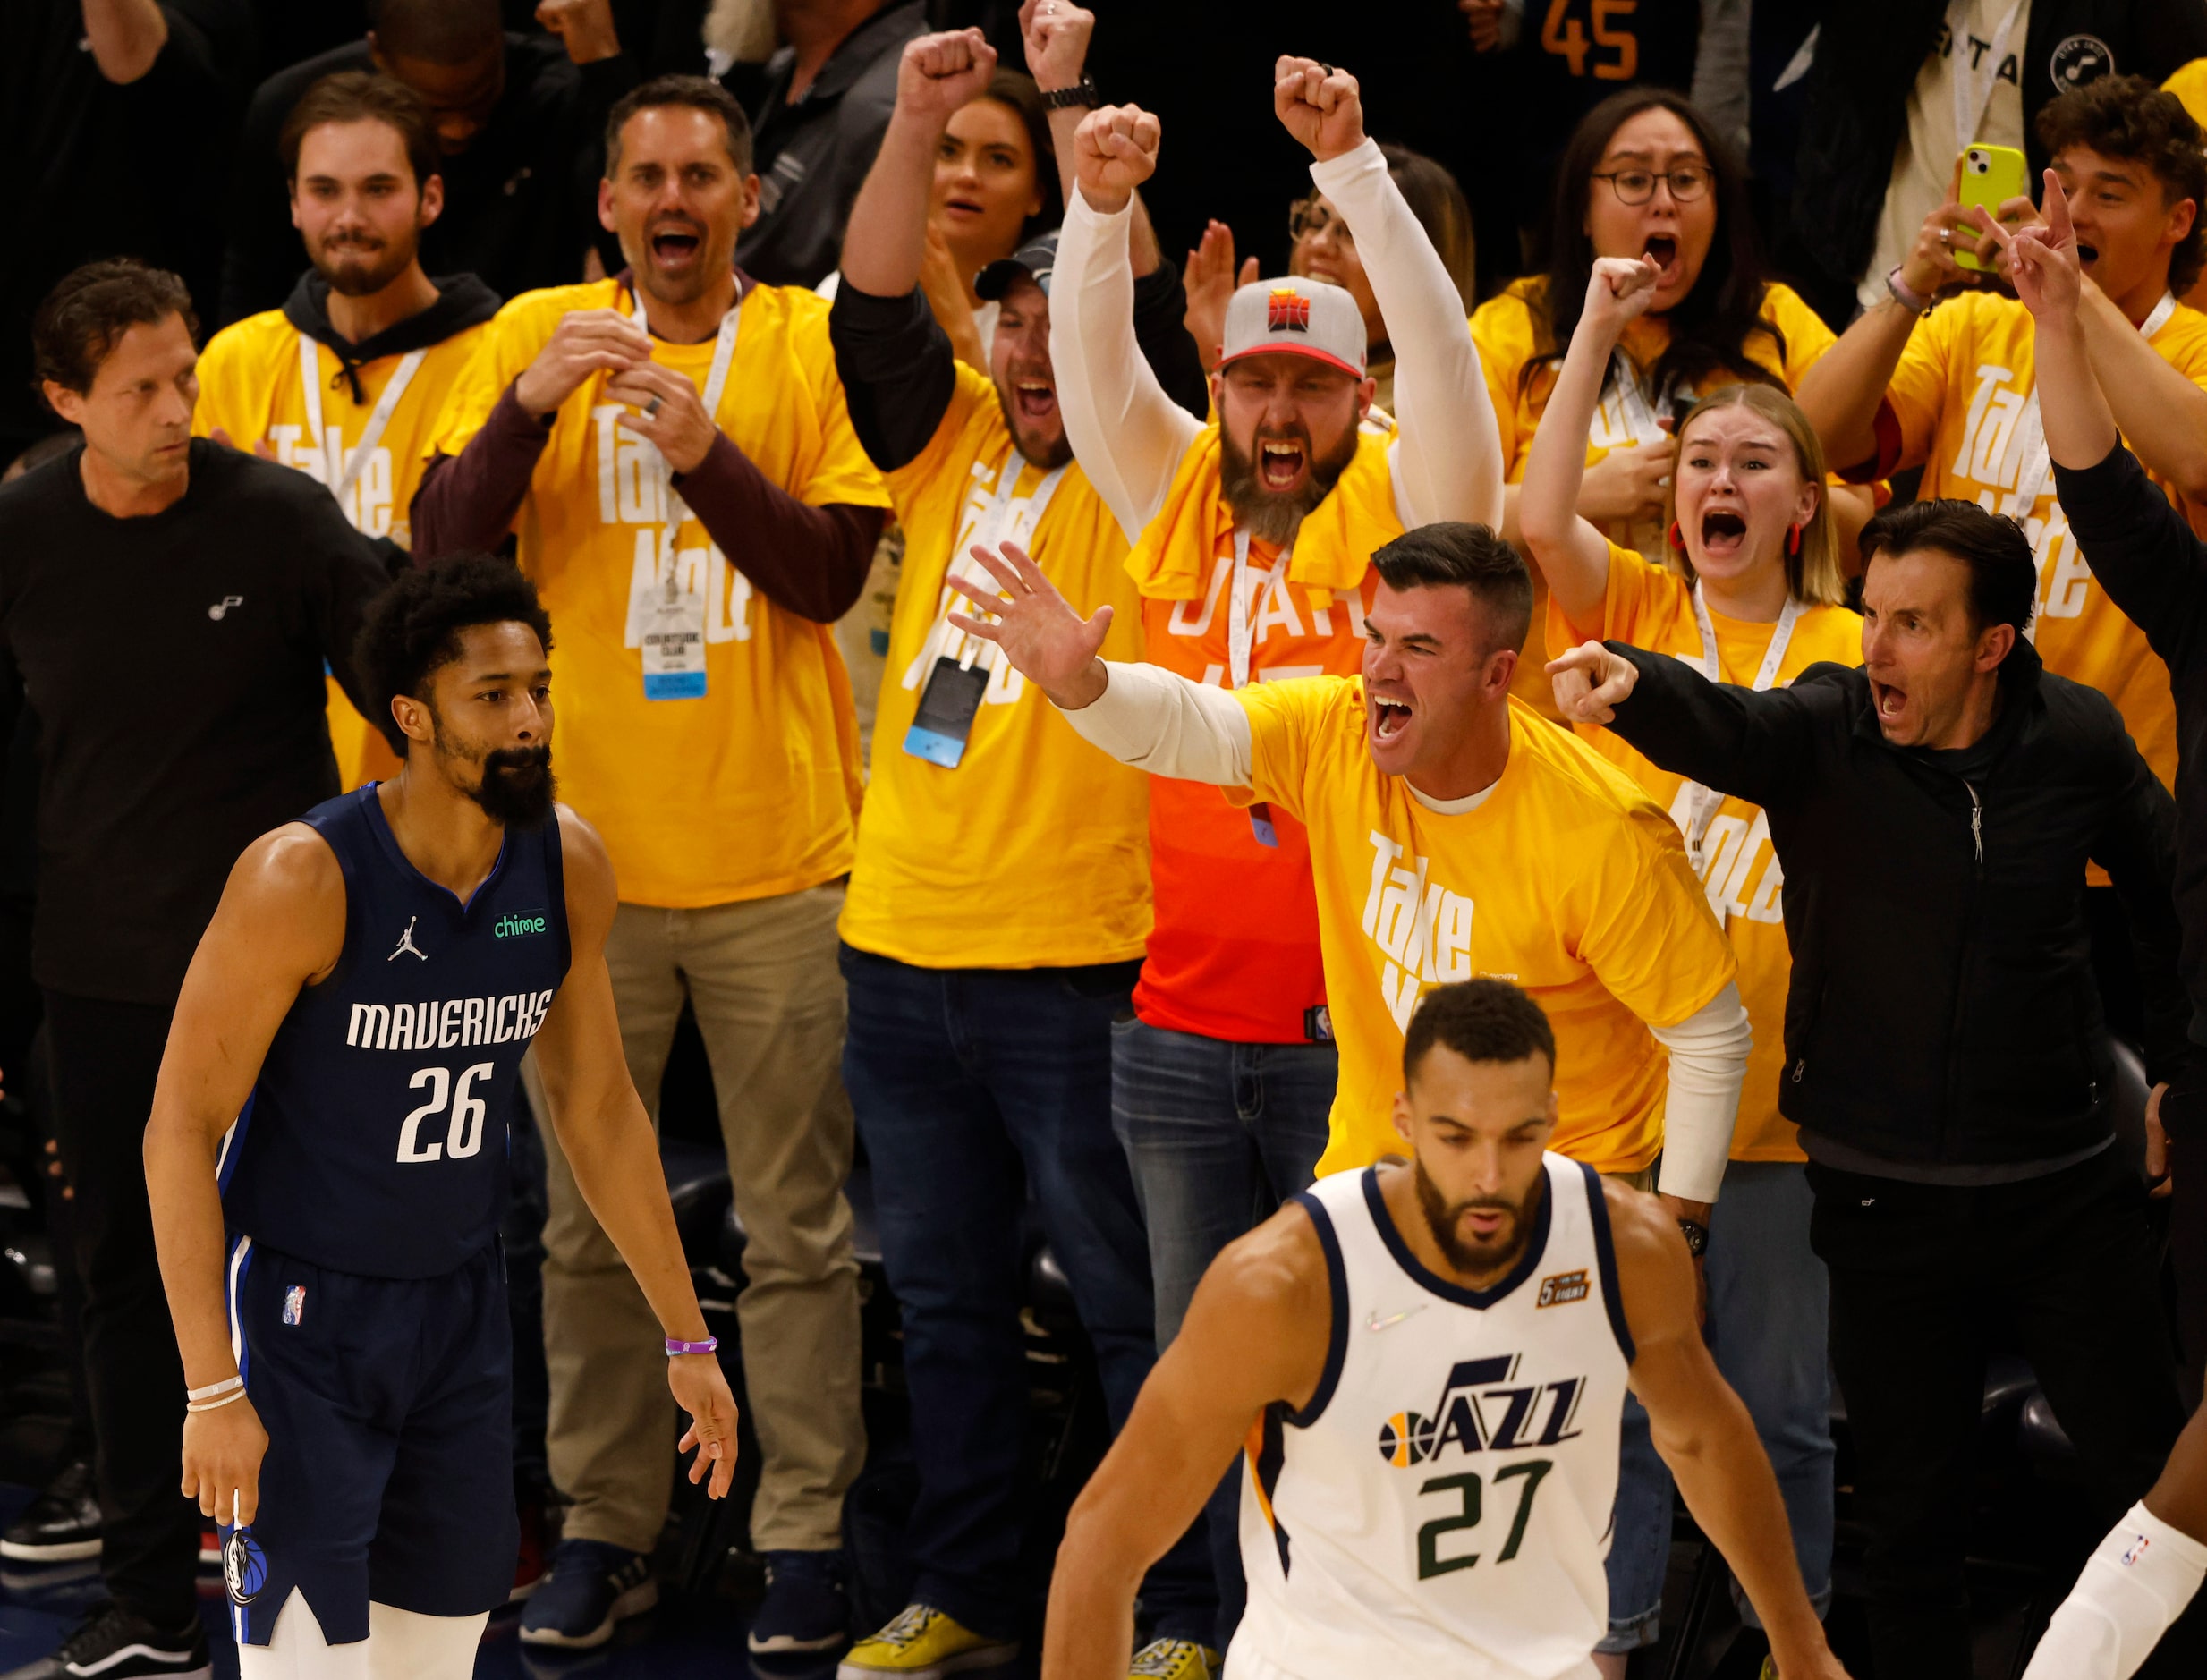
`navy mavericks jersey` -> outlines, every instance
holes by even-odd
[[[218,1168],[227,1226],[262,1244],[332,1270],[402,1279],[433,1277],[457,1268],[495,1239],[506,1187],[506,1125],[521,1061],[571,960],[557,819],[532,832],[509,828],[494,870],[467,904],[419,872],[398,848],[373,785],[319,805],[304,817],[331,847],[343,869],[347,906],[344,952],[328,978],[301,990],[271,1043],[254,1090],[225,1141]]]

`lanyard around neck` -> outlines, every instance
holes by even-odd
[[[401,398],[426,356],[426,349],[419,348],[403,356],[369,415],[359,444],[341,462],[332,458],[326,442],[318,352],[315,341],[302,331],[298,336],[305,413],[309,433],[316,449],[327,463],[325,478],[334,496],[344,506],[365,466],[383,436]]]
[[[1698,875],[1703,869],[1706,834],[1725,797],[1720,792],[1696,783],[1689,783],[1689,822],[1685,837],[1690,859]],[[1761,692],[1773,686],[1804,606],[1801,600],[1788,594],[1751,688]],[[1702,585],[1697,579],[1691,594],[1702,647],[1700,667],[1710,683],[1721,682],[1720,650]]]
[[[1992,96],[2013,28],[2028,5],[2028,0],[2014,0],[1993,31],[1988,51],[1974,61],[1968,58],[1968,19],[1974,7],[1972,0],[1954,0],[1946,15],[1949,37],[1949,64],[1957,149],[1974,143]]]
[[[1229,586],[1228,640],[1230,688],[1238,689],[1249,682],[1254,637],[1253,626],[1254,605],[1251,598],[1252,576],[1248,566],[1250,538],[1246,530],[1237,528],[1234,534],[1234,566]],[[1292,556],[1292,544],[1281,549],[1270,577],[1282,577]]]

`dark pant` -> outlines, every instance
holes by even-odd
[[[1198,1281],[1220,1250],[1270,1215],[1286,1197],[1309,1185],[1328,1136],[1328,1116],[1337,1085],[1338,1054],[1331,1044],[1238,1044],[1150,1026],[1129,1018],[1114,1024],[1112,1056],[1112,1117],[1133,1171],[1146,1224],[1156,1298],[1157,1344],[1160,1353],[1176,1336]],[[1226,1650],[1243,1613],[1245,1599],[1238,1533],[1242,1470],[1237,1459],[1207,1502],[1204,1523],[1219,1602],[1214,1648]]]
[[[86,1375],[97,1442],[97,1476],[103,1516],[102,1568],[110,1594],[118,1603],[166,1627],[182,1626],[194,1619],[200,1514],[178,1490],[185,1382],[154,1245],[142,1153],[144,1133],[172,1013],[170,1007],[100,1001],[47,992],[46,1000],[59,1137],[66,1177],[74,1193],[70,1218],[80,1284]]]
[[[2207,1050],[2194,1045],[2186,1065],[2164,1094],[2159,1112],[2169,1141],[2171,1260],[2176,1275],[2181,1346],[2189,1397],[2197,1402],[2207,1370]]]
[[[984,1634],[1010,1637],[1021,1625],[1018,1567],[1024,1523],[1018,1486],[1028,1408],[1022,1310],[1026,1301],[1021,1223],[1029,1193],[1094,1350],[1113,1430],[1123,1425],[1156,1357],[1147,1245],[1125,1158],[1113,1133],[1110,1107],[1110,1022],[1128,1006],[1138,963],[1024,971],[922,969],[845,947],[840,955],[850,1000],[844,1075],[870,1165],[886,1273],[900,1304],[920,1492],[908,1528],[918,1598]],[[1209,1640],[1216,1610],[1200,1528],[1192,1528],[1149,1574],[1142,1603],[1159,1635]]]
[[[1964,1548],[1973,1506],[1973,1452],[1980,1424],[1989,1326],[2002,1325],[2017,1338],[2111,1522],[2152,1484],[2185,1419],[2160,1306],[2142,1184],[2116,1150],[2069,1168],[2015,1184],[1973,1188],[1931,1187],[1810,1166],[1812,1246],[1829,1269],[1831,1354],[1855,1445],[1857,1514],[1868,1532],[1864,1557],[1878,1680],[1965,1680],[1972,1668]],[[2141,1674],[2197,1675],[2166,1645]]]

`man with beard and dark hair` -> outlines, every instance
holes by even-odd
[[[183,1489],[225,1527],[225,1567],[242,1680],[333,1680],[360,1674],[466,1680],[490,1609],[506,1601],[518,1539],[508,1489],[512,1353],[497,1234],[507,1167],[502,1129],[523,1055],[531,1051],[549,1101],[545,1117],[664,1331],[667,1386],[691,1419],[692,1478],[724,1496],[734,1472],[736,1409],[692,1286],[648,1117],[627,1074],[604,946],[617,904],[613,868],[593,829],[553,799],[550,624],[532,587],[507,562],[475,556],[402,577],[361,632],[358,661],[403,767],[395,777],[324,803],[254,842],[239,860],[186,976],[146,1130],[144,1158],[164,1281],[184,1358]]]
[[[1796,1569],[1778,1488],[1744,1407],[1722,1379],[1700,1336],[1694,1270],[1684,1239],[1660,1203],[1547,1149],[1559,1124],[1555,1038],[1539,1005],[1508,981],[1490,977],[1429,992],[1407,1024],[1391,1130],[1412,1160],[1336,1174],[1302,1192],[1214,1261],[1117,1441],[1074,1506],[1052,1579],[1044,1680],[1116,1680],[1125,1673],[1134,1586],[1241,1451],[1241,1542],[1251,1600],[1233,1649],[1237,1674],[1379,1673],[1424,1680],[1466,1672],[1583,1676],[1607,1624],[1604,1567],[1627,1385],[1651,1413],[1655,1437],[1697,1522],[1739,1574],[1788,1680],[1844,1680]]]
[[[1148,659],[1190,678],[1234,689],[1281,675],[1356,671],[1375,581],[1368,557],[1410,525],[1445,519],[1499,522],[1503,510],[1498,435],[1454,282],[1364,132],[1355,78],[1298,59],[1278,61],[1275,112],[1315,158],[1311,176],[1351,227],[1398,356],[1399,425],[1372,407],[1362,315],[1345,290],[1293,277],[1242,287],[1229,302],[1211,426],[1177,408],[1137,352],[1129,258],[1133,191],[1156,167],[1158,123],[1132,106],[1091,114],[1072,147],[1079,186],[1069,197],[1052,297],[1052,344],[1066,436],[1130,543]],[[1210,787],[1160,778],[1150,785],[1154,924],[1133,1005],[1138,1020],[1113,1035],[1114,1116],[1147,1208],[1159,1345],[1169,1345],[1204,1266],[1263,1209],[1308,1183],[1325,1139],[1337,1071],[1303,827],[1281,812],[1233,809]],[[1218,1644],[1230,1633],[1238,1608],[1231,1482],[1211,1515],[1211,1545],[1222,1595]]]
[[[32,336],[44,398],[83,442],[0,489],[0,635],[39,715],[38,893],[32,930],[32,971],[44,994],[63,1164],[68,1179],[103,1526],[102,1568],[112,1600],[19,1679],[96,1672],[112,1680],[208,1673],[195,1587],[200,1514],[178,1495],[174,1446],[184,1404],[178,1351],[162,1299],[139,1147],[186,965],[242,849],[337,791],[325,715],[326,667],[355,696],[352,642],[396,550],[351,528],[327,493],[298,473],[190,435],[197,385],[191,300],[176,276],[123,259],[89,265],[66,276],[39,308]]]
[[[845,1658],[845,1675],[888,1676],[1008,1659],[1021,1624],[1021,1418],[1026,1406],[1017,1233],[1030,1193],[1093,1344],[1112,1423],[1122,1422],[1154,1360],[1153,1312],[1142,1214],[1109,1110],[1111,1021],[1126,1005],[1148,929],[1147,793],[1139,771],[1096,762],[995,649],[949,625],[951,563],[972,543],[1020,542],[1082,612],[1109,604],[1119,658],[1139,657],[1141,604],[1125,569],[1128,540],[1075,460],[1058,411],[1048,337],[1055,233],[980,270],[977,288],[1000,303],[987,375],[960,364],[921,286],[932,174],[949,118],[989,87],[997,57],[976,30],[923,36],[904,47],[895,113],[849,223],[829,328],[859,437],[885,478],[906,540],[858,847],[840,927],[851,1014],[844,1073],[875,1176],[882,1252],[900,1303],[921,1499],[906,1538],[916,1570],[910,1607]],[[1154,1639],[1141,1672],[1170,1677],[1193,1655],[1215,1667],[1213,1595],[1200,1531],[1144,1587]],[[1137,283],[1135,335],[1167,368],[1186,307],[1176,270],[1165,264]],[[1010,878],[1035,889],[1018,914],[1000,915],[991,882]],[[1038,81],[1077,83],[1082,40],[1066,75],[1035,64]],[[965,1046],[970,1072],[946,1081]]]
[[[739,1314],[747,1345],[776,1350],[746,1371],[764,1450],[751,1532],[772,1574],[747,1637],[757,1652],[819,1651],[844,1642],[848,1617],[840,1568],[842,1496],[862,1464],[857,1271],[843,1184],[852,1160],[853,1119],[838,1073],[846,1006],[835,929],[852,861],[858,776],[855,715],[832,626],[862,591],[889,499],[853,431],[828,340],[827,301],[809,292],[761,284],[732,266],[737,234],[756,215],[759,191],[742,108],[713,81],[670,75],[639,87],[609,116],[599,211],[631,266],[606,281],[527,293],[504,306],[454,390],[412,515],[417,561],[518,541],[519,561],[564,627],[555,665],[571,700],[565,781],[574,804],[602,831],[624,895],[607,944],[631,1073],[650,1108],[686,1002],[709,1054],[746,1251]],[[570,1504],[551,1577],[530,1599],[518,1636],[532,1645],[596,1646],[658,1597],[650,1561],[672,1492],[666,1400],[649,1349],[650,1311],[548,1135],[545,1304],[550,1474]]]
[[[421,479],[429,441],[446,397],[500,300],[471,274],[429,279],[420,262],[420,241],[445,208],[432,115],[412,90],[387,77],[355,71],[327,77],[310,89],[285,121],[281,145],[292,187],[292,214],[311,265],[283,308],[251,316],[216,333],[201,356],[194,432],[301,470],[327,487],[355,529],[410,547],[409,506]],[[355,710],[332,681],[328,707],[342,786],[349,788],[396,773],[397,764],[378,730]]]

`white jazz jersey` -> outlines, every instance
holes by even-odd
[[[1474,1293],[1439,1278],[1416,1260],[1388,1214],[1373,1167],[1328,1176],[1302,1195],[1328,1256],[1332,1301],[1330,1352],[1317,1391],[1300,1413],[1276,1404],[1253,1425],[1246,1457],[1240,1535],[1249,1604],[1228,1657],[1227,1680],[1321,1680],[1379,1673],[1401,1680],[1593,1680],[1592,1646],[1607,1629],[1606,1557],[1618,1469],[1620,1417],[1631,1354],[1600,1181],[1592,1169],[1551,1152],[1544,1158],[1548,1189],[1524,1260],[1493,1289]]]

